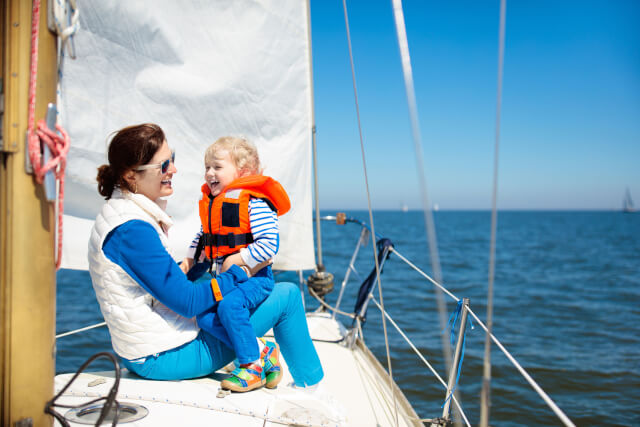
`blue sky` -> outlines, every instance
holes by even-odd
[[[588,1],[507,1],[507,9],[498,192],[499,209],[620,209],[627,186],[638,206],[640,200],[640,2],[634,0]],[[491,205],[497,76],[499,0],[439,1],[411,0],[403,2],[421,129],[429,199],[443,209],[488,209]],[[372,204],[375,209],[398,209],[403,203],[414,209],[421,206],[409,116],[390,0],[354,0],[347,3]],[[321,207],[327,209],[354,209],[367,207],[342,0],[311,0],[315,111],[316,116]]]

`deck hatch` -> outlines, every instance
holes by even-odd
[[[91,425],[95,425],[100,415],[103,405],[101,404],[92,404],[92,405],[71,409],[65,415],[65,419],[70,422]],[[122,424],[137,421],[147,416],[149,412],[147,408],[139,404],[127,403],[120,403],[120,411],[118,420],[118,424]],[[115,416],[115,407],[112,407],[102,423],[112,423]]]

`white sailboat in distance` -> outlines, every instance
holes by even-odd
[[[623,212],[628,213],[632,213],[637,211],[637,210],[634,206],[634,204],[629,190],[627,187],[625,194],[625,196],[623,200]]]

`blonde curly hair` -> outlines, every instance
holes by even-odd
[[[225,136],[218,139],[208,147],[205,153],[205,163],[211,162],[215,159],[220,157],[220,152],[224,151],[228,152],[232,161],[238,170],[251,175],[258,175],[262,173],[262,170],[257,149],[253,144],[243,137]]]

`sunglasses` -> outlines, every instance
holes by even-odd
[[[148,169],[155,168],[159,168],[161,169],[161,173],[164,174],[168,171],[170,164],[175,162],[175,151],[172,151],[171,157],[168,159],[160,163],[143,165],[136,168],[135,171],[142,171]]]

